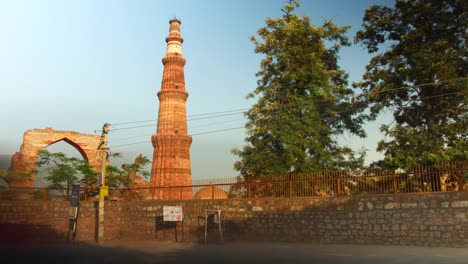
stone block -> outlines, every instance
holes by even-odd
[[[406,212],[402,212],[404,213],[401,213],[401,217],[404,218],[409,218],[413,217],[412,214]]]
[[[261,206],[252,206],[252,211],[256,212],[260,212],[264,210],[263,209]]]
[[[361,211],[364,209],[364,203],[362,202],[358,202],[357,208],[360,212]]]
[[[451,207],[456,208],[463,208],[468,207],[468,201],[452,201],[451,203]]]
[[[460,219],[465,219],[466,217],[466,216],[465,212],[456,212],[455,214],[455,218]]]
[[[407,203],[403,203],[401,204],[401,208],[407,209],[410,208],[417,208],[418,206],[418,204],[413,202],[409,202]]]
[[[400,204],[395,202],[388,202],[390,203],[386,203],[384,206],[384,209],[389,210],[394,209],[398,209],[400,208]]]
[[[418,205],[419,208],[428,208],[429,207],[427,203],[425,202],[419,202]]]

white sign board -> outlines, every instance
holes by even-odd
[[[182,221],[183,219],[183,217],[182,206],[163,206],[163,220],[166,221]]]

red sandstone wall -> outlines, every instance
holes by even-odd
[[[72,131],[64,131],[54,130],[50,127],[45,129],[36,129],[25,131],[23,138],[23,144],[22,144],[19,152],[15,153],[12,157],[11,169],[14,176],[25,174],[29,174],[32,176],[12,180],[9,185],[11,187],[34,187],[35,178],[35,174],[30,172],[35,170],[38,157],[37,152],[56,142],[63,140],[77,149],[89,163],[94,168],[99,171],[101,163],[102,157],[101,151],[97,150],[100,143],[100,136],[79,133]]]

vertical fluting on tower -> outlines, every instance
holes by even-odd
[[[155,187],[153,194],[157,199],[168,200],[192,199],[192,187],[183,188],[179,186],[191,186],[190,146],[193,139],[187,133],[187,125],[186,102],[188,95],[185,89],[184,66],[186,62],[182,55],[182,47],[183,39],[180,34],[180,27],[181,21],[176,18],[169,20],[170,25],[169,34],[166,38],[167,46],[166,55],[162,60],[164,67],[163,75],[161,85],[161,89],[157,94],[160,102],[158,116],[157,133],[151,137],[154,150],[151,174],[151,186]]]

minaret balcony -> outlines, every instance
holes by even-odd
[[[163,65],[165,65],[168,63],[172,63],[177,64],[183,66],[185,65],[186,61],[186,59],[182,57],[179,53],[170,53],[166,55],[168,56],[163,57],[162,60]]]
[[[166,37],[166,43],[171,42],[169,41],[174,41],[178,42],[183,43],[183,38],[179,35],[170,35]]]

